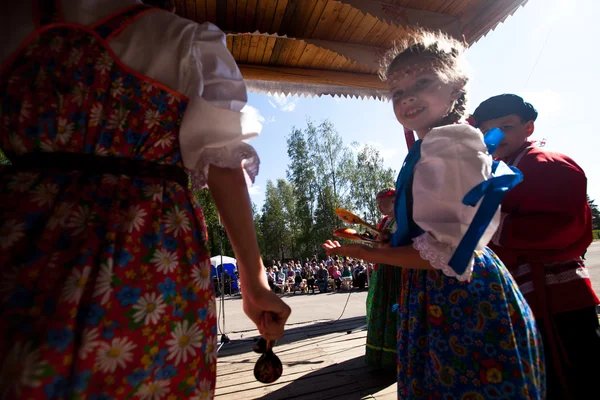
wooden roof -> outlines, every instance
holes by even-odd
[[[309,95],[335,95],[384,98],[386,94],[386,86],[377,76],[379,58],[396,40],[404,35],[407,28],[419,26],[446,32],[471,44],[475,42],[523,5],[528,0],[347,0],[337,1],[331,0],[177,0],[176,5],[178,14],[198,22],[211,21],[227,33],[227,45],[237,62],[250,90],[260,92]]]

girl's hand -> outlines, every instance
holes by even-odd
[[[269,287],[267,283],[263,282],[258,282],[254,283],[250,282],[244,286],[242,296],[244,313],[256,324],[261,336],[268,340],[273,340],[280,339],[284,333],[284,326],[291,313],[290,307],[281,300]]]
[[[367,247],[363,245],[357,244],[352,244],[341,246],[338,241],[327,240],[322,246],[326,251],[327,255],[333,255],[337,254],[346,256],[348,257],[362,259],[364,252]]]

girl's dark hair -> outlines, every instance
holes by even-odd
[[[432,67],[438,75],[442,81],[462,84],[463,88],[460,96],[455,103],[451,111],[439,122],[439,126],[451,124],[460,120],[465,113],[467,100],[464,86],[468,82],[468,78],[463,68],[464,61],[463,56],[466,47],[463,43],[441,32],[435,32],[422,29],[415,29],[407,32],[404,39],[395,43],[393,47],[384,56],[381,63],[380,75],[383,80],[387,80],[389,75],[395,71],[402,65],[410,64],[419,58],[426,58],[432,60]]]

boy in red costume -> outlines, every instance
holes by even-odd
[[[584,399],[596,390],[594,379],[600,376],[600,366],[595,360],[600,359],[600,331],[596,309],[599,301],[592,288],[588,272],[581,257],[592,241],[591,211],[586,198],[587,180],[583,170],[568,156],[548,151],[536,146],[529,138],[534,133],[534,123],[538,114],[534,107],[517,95],[503,94],[484,101],[475,111],[470,122],[484,133],[493,128],[500,128],[506,135],[493,156],[519,169],[524,175],[524,181],[506,195],[501,207],[502,215],[501,224],[490,245],[511,272],[532,309],[543,336],[547,370],[548,399]]]

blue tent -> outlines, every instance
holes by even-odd
[[[211,277],[216,277],[218,272],[219,279],[222,275],[223,268],[232,278],[231,281],[231,286],[232,292],[238,292],[239,288],[235,273],[237,269],[237,260],[231,257],[218,255],[211,258]]]

